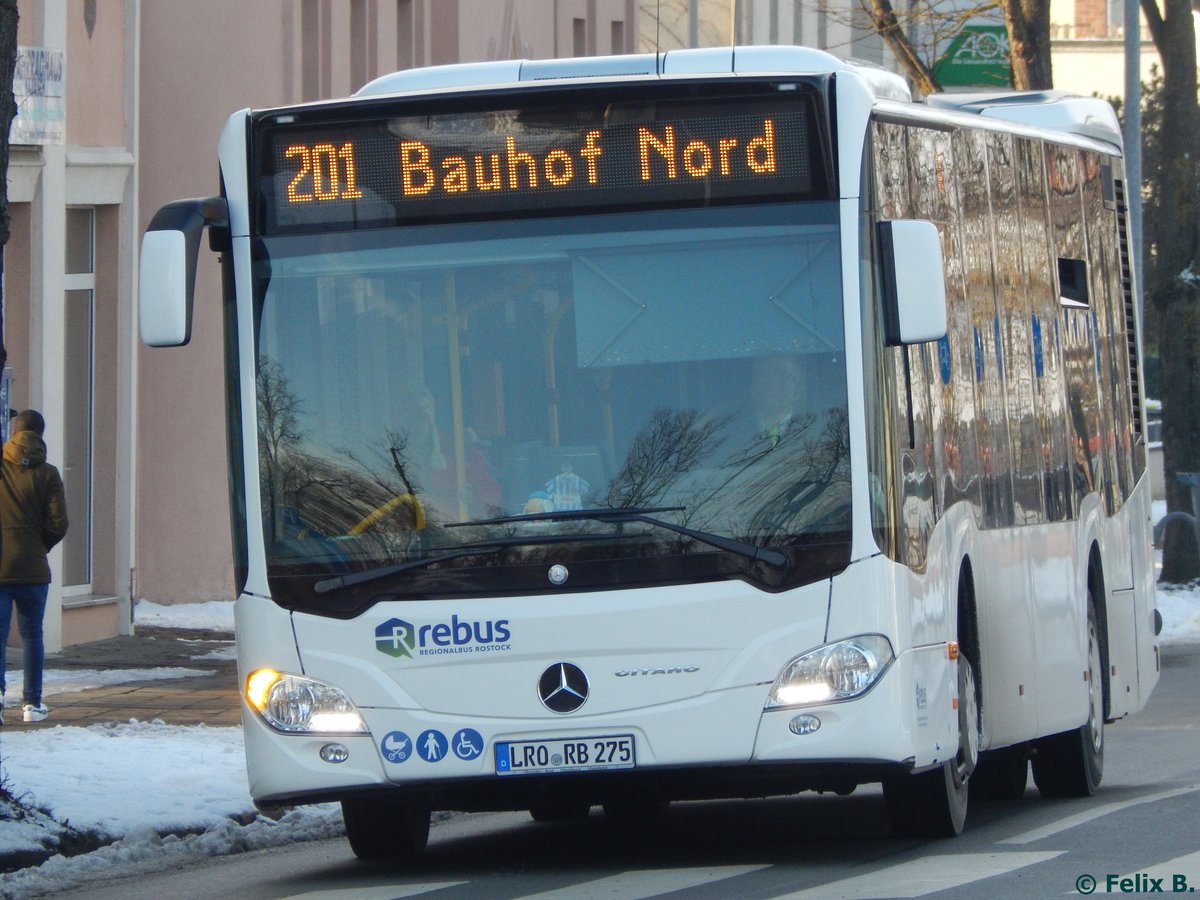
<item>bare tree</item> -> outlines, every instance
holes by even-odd
[[[7,353],[4,336],[2,283],[4,250],[10,236],[10,215],[7,190],[7,173],[9,161],[9,133],[16,114],[16,104],[13,92],[13,83],[17,52],[17,29],[19,17],[17,0],[0,0],[0,371],[7,362]]]
[[[911,80],[916,91],[922,96],[940,91],[940,87],[933,73],[930,63],[925,60],[909,37],[909,32],[898,18],[890,0],[860,0],[860,4],[869,17],[876,32],[880,35]]]
[[[1050,0],[986,0],[972,5],[948,4],[933,0],[912,4],[903,16],[898,16],[890,0],[858,0],[874,28],[887,44],[919,94],[926,95],[942,89],[933,70],[936,53],[972,20],[992,17],[1001,11],[1008,31],[1012,87],[1021,90],[1041,90],[1052,88],[1050,45]]]
[[[1196,258],[1200,245],[1200,188],[1196,149],[1200,136],[1200,108],[1197,97],[1197,52],[1191,0],[1156,0],[1140,0],[1141,8],[1162,62],[1161,114],[1164,125],[1158,133],[1161,164],[1151,177],[1152,193],[1147,197],[1145,295],[1157,313],[1163,411],[1163,454],[1168,510],[1192,512],[1190,488],[1177,480],[1177,474],[1200,472],[1200,368],[1195,364],[1200,355],[1200,269]],[[1190,530],[1176,529],[1169,532],[1164,547],[1162,581],[1185,582],[1200,576],[1200,559],[1196,539]]]
[[[267,530],[274,540],[279,534],[279,524],[274,519],[286,480],[285,460],[298,444],[302,436],[298,424],[300,401],[289,388],[281,366],[277,362],[264,358],[260,364],[256,387],[260,426],[259,438],[260,469]]]
[[[7,363],[7,351],[4,339],[3,300],[3,275],[4,249],[10,237],[10,213],[7,194],[9,153],[9,133],[16,114],[16,104],[13,92],[13,84],[17,53],[17,29],[19,17],[17,0],[0,0],[0,372]],[[0,799],[3,799],[4,789],[0,784]],[[0,414],[7,415],[7,410],[0,410]]]
[[[1008,32],[1013,87],[1019,90],[1045,90],[1053,87],[1050,45],[1050,0],[1001,0]]]
[[[713,3],[702,0],[654,0],[639,4],[642,21],[652,23],[649,28],[639,29],[640,49],[646,53],[688,47],[723,46],[732,43],[733,37],[730,31],[731,20],[729,5],[733,0]]]
[[[609,489],[609,499],[613,506],[623,508],[651,505],[667,494],[690,472],[703,462],[713,451],[725,422],[703,417],[693,410],[675,410],[659,409],[654,412],[647,423],[634,438],[621,471],[614,479]]]

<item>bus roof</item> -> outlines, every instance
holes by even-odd
[[[455,88],[488,87],[555,80],[634,78],[732,74],[819,74],[854,71],[876,98],[911,101],[911,93],[905,78],[864,61],[848,60],[814,48],[794,46],[770,45],[673,50],[662,53],[538,60],[509,60],[436,66],[406,70],[383,76],[365,85],[355,95],[362,96]]]
[[[765,45],[673,50],[659,53],[537,60],[518,59],[433,66],[400,71],[376,78],[355,92],[357,97],[457,89],[509,87],[559,81],[661,78],[702,75],[807,74],[853,73],[877,100],[896,101],[912,108],[975,114],[1004,121],[1083,136],[1121,147],[1121,129],[1112,106],[1106,100],[1054,91],[977,93],[940,93],[926,97],[923,104],[915,104],[907,82],[902,76],[865,61],[846,59],[815,48],[781,45]]]
[[[985,93],[945,93],[931,95],[925,99],[926,105],[932,108],[979,114],[1007,121],[1066,132],[1121,145],[1121,128],[1114,109],[1108,101],[1097,97],[1085,97],[1054,90],[1046,91]]]

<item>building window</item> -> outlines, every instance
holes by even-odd
[[[397,9],[397,69],[402,70],[412,68],[416,63],[416,19],[413,7],[413,0],[398,0]]]
[[[95,276],[94,270],[95,211],[91,208],[68,208],[66,212],[64,325],[66,360],[64,405],[63,477],[71,526],[63,543],[63,585],[73,593],[88,593],[91,589],[92,574],[93,468],[94,350]]]
[[[581,57],[586,55],[586,23],[585,19],[575,17],[572,21],[573,49],[573,55],[577,57]]]

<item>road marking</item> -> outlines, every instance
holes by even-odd
[[[1118,886],[1121,879],[1133,880],[1139,875],[1144,876],[1140,891],[1147,892],[1150,886],[1147,877],[1160,879],[1163,893],[1172,893],[1176,876],[1183,878],[1187,886],[1193,889],[1200,885],[1200,851],[1192,853],[1146,867],[1137,871],[1120,876],[1112,883]],[[1108,883],[1105,876],[1096,876],[1099,883],[1096,893],[1109,893]],[[1117,889],[1117,893],[1130,893]]]
[[[823,900],[869,900],[880,897],[910,898],[954,888],[1049,860],[1062,855],[1066,851],[1045,851],[1041,852],[1000,852],[973,854],[927,856],[865,874],[823,884],[801,891],[780,896],[777,900],[797,900],[811,898]]]
[[[467,884],[464,880],[455,882],[423,883],[404,885],[392,885],[313,891],[289,896],[283,900],[390,900],[394,898],[410,897]]]
[[[769,868],[769,864],[719,867],[641,870],[630,871],[549,891],[526,896],[520,900],[550,900],[554,898],[604,898],[608,900],[640,900],[666,893],[697,887]]]
[[[1105,804],[1062,819],[1050,824],[997,842],[1002,845],[1014,845],[1027,844],[1051,836],[1116,812],[1139,805],[1156,802],[1200,791],[1200,783],[1133,799]]]

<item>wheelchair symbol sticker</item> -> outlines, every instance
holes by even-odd
[[[465,728],[457,732],[453,737],[452,746],[453,751],[457,757],[463,760],[471,760],[481,755],[483,751],[483,741],[481,735],[473,729]]]

